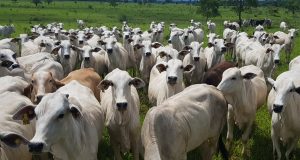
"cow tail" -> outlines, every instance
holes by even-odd
[[[219,152],[220,152],[223,159],[224,160],[228,160],[229,158],[229,154],[226,148],[224,143],[223,142],[222,137],[220,134],[218,142],[218,146]]]

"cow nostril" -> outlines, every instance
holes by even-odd
[[[107,52],[111,54],[113,51],[113,49],[107,49]]]
[[[221,50],[223,52],[225,52],[226,51],[226,47],[222,47]]]
[[[33,152],[40,153],[42,150],[44,146],[44,144],[42,143],[30,143],[28,144],[29,152]]]
[[[200,58],[198,57],[194,57],[194,61],[199,61]]]
[[[38,103],[42,100],[43,96],[44,95],[39,95],[37,96],[36,97],[36,103]]]
[[[13,69],[18,68],[20,68],[20,65],[18,64],[13,64],[12,67]]]
[[[146,56],[150,56],[152,54],[150,52],[146,52],[145,54]]]
[[[168,83],[172,85],[176,84],[177,78],[178,77],[170,76],[168,78]]]
[[[210,41],[208,44],[208,47],[212,47],[213,45]]]
[[[283,108],[283,105],[278,105],[274,104],[273,107],[273,111],[276,113],[281,113]]]
[[[83,44],[83,41],[79,41],[79,44]]]
[[[69,59],[70,57],[70,55],[64,55],[65,60],[66,59]]]
[[[121,103],[118,103],[116,104],[119,111],[122,111],[127,109],[127,103],[125,102]]]
[[[171,42],[171,40],[168,40],[169,45]]]
[[[85,57],[84,59],[85,61],[89,61],[90,59],[90,57]]]
[[[129,37],[129,35],[125,35],[125,39],[128,39]]]

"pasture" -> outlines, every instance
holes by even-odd
[[[3,25],[12,23],[16,26],[16,31],[13,36],[17,36],[21,33],[29,33],[30,26],[36,24],[45,24],[53,22],[63,22],[66,28],[77,28],[76,19],[81,19],[85,21],[88,26],[98,26],[105,25],[110,27],[115,26],[121,27],[122,21],[127,21],[131,27],[140,27],[144,30],[148,30],[151,21],[159,22],[164,20],[166,27],[164,41],[166,43],[169,33],[168,24],[175,23],[180,27],[188,27],[190,19],[202,22],[205,33],[208,33],[205,18],[197,13],[197,7],[184,4],[147,4],[143,5],[137,4],[120,4],[114,8],[107,3],[91,2],[62,2],[56,1],[49,5],[45,3],[41,4],[37,7],[29,0],[18,0],[16,3],[9,0],[0,0],[0,24]],[[248,144],[250,160],[272,160],[272,143],[270,135],[270,116],[267,111],[265,104],[257,113],[255,128]],[[279,30],[279,22],[286,21],[291,28],[300,28],[300,14],[298,11],[295,16],[281,8],[269,7],[257,7],[243,13],[243,19],[253,18],[257,19],[270,18],[273,22],[272,27],[265,30],[269,32],[274,32]],[[237,17],[230,7],[220,7],[221,16],[211,18],[217,25],[217,32],[221,37],[223,29],[223,21],[226,20],[236,21]],[[108,134],[104,134],[104,138],[100,145],[99,154],[99,159],[104,160],[108,160],[113,159],[113,152],[110,147]],[[230,152],[232,160],[237,160],[244,159],[241,154],[242,144],[240,140],[241,133],[235,128],[234,143]],[[150,107],[146,92],[140,89],[139,94],[141,102],[141,121]],[[274,78],[279,74],[288,69],[288,64],[285,63],[285,56],[281,53],[282,63],[277,69]],[[295,46],[292,54],[292,58],[300,54],[300,39],[298,35],[295,41]],[[189,153],[188,160],[194,160],[199,159],[199,150],[196,150]],[[298,145],[294,160],[300,159],[300,145]],[[254,29],[252,27],[244,28],[247,33],[252,34]],[[126,159],[132,159],[132,155],[126,154]],[[225,141],[225,132],[223,132],[223,138]],[[218,157],[214,159],[222,159]]]

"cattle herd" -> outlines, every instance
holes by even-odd
[[[285,22],[280,22],[280,31],[273,33],[266,32],[263,27],[272,25],[272,21],[267,19],[262,21],[249,20],[243,22],[256,27],[252,36],[240,31],[240,26],[237,22],[224,21],[223,38],[216,34],[216,23],[207,21],[208,34],[204,35],[204,25],[193,20],[190,21],[191,25],[184,29],[180,28],[174,23],[170,24],[170,33],[167,45],[163,45],[165,26],[164,22],[151,22],[149,29],[145,32],[139,28],[132,28],[124,21],[121,29],[104,27],[85,27],[84,20],[77,20],[78,29],[65,29],[63,23],[52,23],[45,26],[39,25],[31,26],[31,34],[22,34],[15,38],[4,38],[0,40],[0,125],[0,154],[1,160],[29,160],[37,153],[41,159],[53,158],[44,153],[50,152],[54,159],[67,160],[97,160],[98,146],[106,127],[110,137],[110,144],[114,152],[114,159],[121,160],[125,152],[131,152],[135,160],[142,156],[146,160],[178,160],[187,159],[187,152],[200,146],[202,159],[209,160],[220,150],[223,159],[227,159],[233,139],[234,124],[242,131],[243,154],[247,155],[247,143],[254,125],[257,110],[266,102],[271,118],[271,132],[274,159],[290,158],[297,145],[300,133],[300,56],[290,59],[298,29],[289,28]],[[148,93],[148,99],[151,104],[143,122],[140,124],[140,101],[138,91],[139,87]],[[275,81],[271,78],[279,63],[289,63],[289,69],[278,76]],[[0,33],[6,37],[14,31],[13,25],[0,27]],[[227,122],[226,145],[222,140],[221,134]],[[285,144],[286,150],[283,157],[280,148],[281,143]],[[280,53],[284,48],[285,62],[281,62]],[[233,61],[225,61],[226,53]],[[204,44],[204,36],[207,36],[207,48]]]

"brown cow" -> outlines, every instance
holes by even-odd
[[[102,78],[95,72],[93,68],[83,68],[85,69],[81,69],[70,72],[67,77],[61,80],[60,82],[64,84],[66,84],[72,81],[72,80],[76,80],[83,85],[91,89],[93,92],[97,100],[100,102],[100,91],[97,87],[97,85],[101,82]]]
[[[220,82],[221,82],[222,78],[222,76],[223,72],[229,68],[234,67],[236,67],[236,64],[232,62],[224,61],[225,62],[221,62],[208,70],[205,74],[203,79],[203,83],[204,83],[215,86],[217,87]]]

